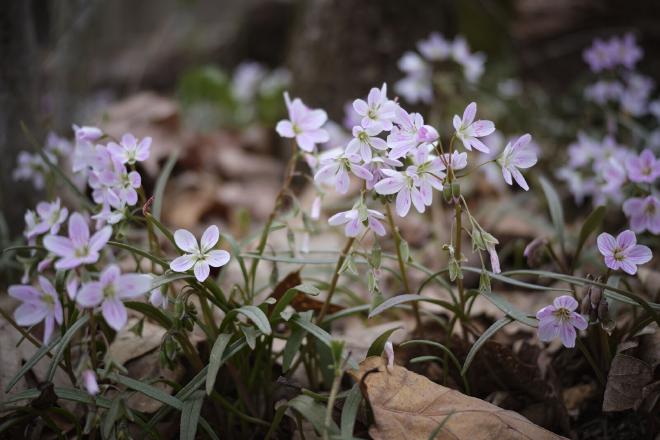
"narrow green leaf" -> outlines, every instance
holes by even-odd
[[[356,419],[360,404],[362,400],[362,394],[358,384],[355,384],[350,391],[344,403],[342,411],[340,425],[341,423],[341,437],[344,439],[352,439]]]
[[[272,332],[270,324],[267,317],[259,307],[252,305],[247,305],[239,308],[231,310],[225,317],[221,327],[225,329],[229,322],[232,322],[237,314],[241,314],[253,322],[262,333],[268,335]]]
[[[325,430],[325,414],[326,408],[315,401],[312,397],[305,395],[300,395],[289,401],[288,405],[302,415],[305,419],[311,423],[315,430],[319,433],[323,433]],[[338,435],[340,432],[339,428],[333,420],[327,430],[330,435]]]
[[[86,325],[89,319],[89,315],[86,314],[82,316],[68,328],[59,343],[48,370],[45,381],[52,382],[59,363],[63,356],[65,350],[75,333],[85,325]]]
[[[199,424],[202,428],[209,436],[212,440],[221,440],[218,436],[207,421],[203,418],[205,417],[200,417],[199,422]]]
[[[176,409],[181,410],[183,407],[183,403],[178,398],[167,393],[158,388],[129,377],[121,375],[117,373],[113,373],[111,376],[116,382],[141,393],[146,396],[170,406]]]
[[[486,271],[489,277],[501,282],[511,285],[532,290],[547,291],[572,292],[571,289],[560,288],[548,286],[544,286],[526,282],[514,279],[502,274],[497,274],[492,272]],[[480,274],[485,271],[481,268],[477,268],[468,266],[463,266],[463,270],[470,272],[476,273]]]
[[[128,308],[136,311],[143,315],[144,315],[153,320],[166,329],[172,328],[174,324],[173,320],[169,317],[161,310],[155,307],[150,304],[143,302],[131,301],[127,301],[123,304]]]
[[[550,214],[553,224],[555,228],[560,245],[565,256],[565,248],[564,215],[563,210],[559,196],[553,186],[545,177],[541,176],[539,179],[547,201]]]
[[[475,342],[470,349],[466,357],[465,361],[461,370],[461,375],[465,375],[471,364],[474,358],[478,352],[485,342],[501,329],[512,322],[513,322],[513,319],[509,317],[504,317],[493,323]]]
[[[405,303],[420,301],[424,302],[428,302],[442,306],[452,311],[456,308],[448,302],[414,294],[405,294],[403,295],[398,295],[390,298],[381,303],[370,312],[368,317],[371,318],[391,308],[399,305]]]
[[[591,234],[598,230],[604,220],[606,213],[606,206],[597,206],[590,214],[584,222],[581,228],[579,235],[578,242],[573,260],[573,264],[576,264],[579,258],[582,249],[586,241]]]
[[[374,356],[380,356],[384,349],[385,344],[389,339],[392,333],[402,328],[402,326],[399,326],[389,329],[384,332],[378,337],[376,338],[369,348],[366,357]]]
[[[113,241],[108,241],[108,245],[122,249],[141,256],[146,258],[165,268],[169,268],[169,263],[166,261],[151,254],[150,252],[125,243]]]
[[[231,339],[232,334],[222,333],[217,338],[213,346],[211,351],[206,380],[206,392],[209,396],[213,390],[217,375],[218,372],[223,363],[223,359],[222,356]]]
[[[29,371],[54,347],[59,343],[60,339],[61,338],[57,337],[51,341],[47,344],[42,345],[36,352],[33,357],[28,360],[19,370],[12,378],[5,387],[5,392],[9,392],[18,381]]]
[[[101,426],[102,439],[103,438],[107,439],[111,437],[113,429],[118,418],[119,420],[122,401],[122,397],[118,396],[113,401],[108,411],[105,412]]]
[[[277,409],[274,416],[270,427],[264,439],[265,440],[270,440],[273,435],[279,426],[288,408],[288,404],[281,404]]]
[[[181,412],[180,435],[180,440],[194,440],[197,432],[198,423],[204,399],[204,393],[200,391],[194,393],[188,399],[184,400]]]
[[[523,312],[518,309],[498,294],[492,291],[488,292],[480,293],[480,295],[486,298],[494,305],[502,311],[509,316],[522,323],[532,327],[537,327],[537,320],[529,317]]]
[[[307,332],[301,327],[295,327],[291,330],[291,334],[287,340],[286,344],[283,351],[282,366],[283,372],[287,372],[290,368],[294,359],[296,354],[299,353],[302,343]]]
[[[174,149],[169,156],[161,171],[156,183],[154,191],[154,198],[152,214],[155,219],[160,220],[161,216],[163,198],[166,186],[172,171],[178,159],[179,150]]]

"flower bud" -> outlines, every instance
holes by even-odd
[[[388,364],[388,368],[392,368],[394,365],[394,351],[392,342],[388,341],[387,340],[384,347],[384,351],[387,357]]]
[[[541,251],[548,242],[545,237],[537,237],[525,247],[523,254],[527,261],[528,267],[536,267],[540,263]]]
[[[451,186],[449,186],[445,185],[443,188],[443,197],[445,201],[445,202],[450,203],[453,201],[452,194]]]
[[[90,369],[86,369],[88,370],[83,371],[82,376],[83,380],[83,384],[86,390],[90,395],[94,396],[98,394],[100,390],[94,371]]]

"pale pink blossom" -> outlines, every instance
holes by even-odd
[[[625,214],[630,220],[630,226],[633,231],[639,233],[646,230],[656,235],[660,234],[660,201],[655,195],[650,195],[646,197],[632,198],[625,201],[622,206]]]
[[[26,221],[35,222],[26,230],[26,238],[29,240],[35,237],[48,232],[52,235],[57,234],[60,228],[61,224],[65,222],[68,215],[68,209],[61,206],[61,202],[58,197],[56,200],[50,203],[46,202],[41,202],[37,205],[36,210],[38,217],[34,217],[31,221],[26,216]]]
[[[611,235],[607,233],[602,233],[598,236],[597,241],[598,248],[600,252],[604,257],[605,264],[609,268],[615,270],[621,269],[625,272],[631,275],[635,275],[637,271],[637,266],[649,262],[652,258],[652,251],[646,246],[636,244],[636,238],[635,233],[630,230],[625,230],[615,238]]]
[[[385,218],[383,214],[375,210],[355,208],[348,211],[341,212],[334,215],[329,218],[328,223],[333,226],[345,224],[345,235],[348,237],[357,237],[364,228],[366,222],[368,228],[372,230],[376,234],[383,237],[386,233],[384,226],[380,221]]]
[[[291,101],[287,92],[284,95],[289,115],[289,120],[282,120],[277,123],[276,130],[280,136],[288,138],[295,138],[297,144],[303,151],[312,152],[317,144],[327,142],[329,138],[328,132],[321,128],[327,121],[327,115],[325,111],[321,109],[309,109],[298,97]]]
[[[541,341],[548,342],[560,336],[563,345],[568,348],[574,348],[577,334],[575,329],[582,330],[587,328],[588,324],[584,317],[575,311],[578,306],[578,302],[571,296],[565,295],[554,299],[553,304],[540,309],[535,316],[539,319],[538,336]]]
[[[349,155],[341,152],[341,150],[332,150],[323,158],[320,167],[314,176],[314,180],[321,183],[334,183],[337,192],[344,195],[348,190],[350,182],[349,172],[361,179],[366,180],[373,178],[372,174],[365,167],[360,164],[361,158],[357,155]]]
[[[629,179],[634,182],[647,183],[654,183],[657,178],[660,177],[660,160],[658,160],[650,149],[646,149],[638,156],[632,156],[627,159],[626,166]]]
[[[83,385],[85,389],[90,395],[94,396],[100,393],[100,389],[97,380],[96,375],[92,369],[87,369],[82,372]]]
[[[99,230],[90,237],[90,233],[88,223],[82,215],[76,212],[70,216],[68,224],[68,237],[52,235],[49,235],[44,238],[44,247],[54,254],[59,258],[55,264],[55,268],[60,270],[71,269],[82,265],[91,264],[97,262],[100,256],[100,251],[107,243],[112,233],[112,228],[107,226]]]
[[[202,282],[206,280],[210,273],[210,267],[221,267],[228,263],[230,259],[230,254],[224,250],[213,250],[218,242],[220,237],[218,226],[212,225],[205,230],[199,243],[192,233],[184,229],[175,230],[174,237],[176,244],[185,254],[173,260],[170,264],[170,269],[176,272],[186,272],[192,268],[197,281]]]
[[[386,195],[397,194],[395,204],[397,214],[401,217],[405,217],[408,213],[412,204],[418,212],[423,213],[426,207],[425,200],[418,187],[419,180],[417,174],[417,169],[409,167],[405,172],[401,172],[393,170],[383,169],[382,172],[386,177],[377,183],[374,188],[378,194]]]
[[[347,155],[353,155],[358,154],[364,162],[368,162],[373,158],[372,149],[383,151],[388,148],[387,142],[383,139],[376,136],[382,131],[379,127],[372,125],[366,128],[359,126],[355,126],[352,130],[353,137],[347,146],[345,151]]]
[[[123,135],[120,144],[111,141],[107,146],[109,152],[123,164],[133,165],[137,162],[144,161],[150,156],[150,148],[152,141],[152,137],[146,137],[139,141],[134,135],[128,133]]]
[[[492,121],[484,120],[475,120],[477,109],[477,104],[473,102],[466,107],[462,119],[458,115],[454,115],[453,122],[454,129],[456,130],[456,135],[461,141],[466,149],[470,151],[474,148],[483,152],[488,153],[489,149],[479,138],[487,136],[495,131],[495,126]]]
[[[512,177],[525,191],[530,189],[525,179],[520,170],[529,168],[536,164],[537,158],[535,152],[528,147],[531,140],[531,135],[525,134],[512,143],[508,143],[498,161],[502,169],[503,177],[507,184],[512,185]]]
[[[8,288],[8,292],[10,296],[21,301],[21,305],[14,311],[14,319],[18,325],[27,327],[35,325],[45,320],[43,341],[45,344],[49,342],[53,333],[55,323],[62,324],[63,320],[63,310],[57,293],[54,287],[48,279],[39,275],[38,282],[39,280],[40,290],[30,285],[13,285]]]
[[[143,295],[148,292],[151,286],[151,275],[132,273],[122,275],[118,265],[111,265],[102,271],[98,281],[88,282],[82,285],[76,296],[76,303],[85,308],[93,308],[101,305],[101,311],[104,318],[110,327],[117,331],[121,330],[127,322],[127,311],[122,301],[132,299]]]
[[[361,125],[366,128],[371,127],[379,132],[383,130],[388,131],[392,129],[392,122],[397,104],[387,98],[387,86],[384,82],[381,88],[372,88],[369,93],[366,101],[357,98],[353,103],[354,110],[362,117]]]
[[[394,364],[394,352],[393,345],[391,341],[387,341],[384,346],[384,351],[386,355],[387,359],[387,364],[388,368],[393,368]]]

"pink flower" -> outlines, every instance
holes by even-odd
[[[431,125],[425,125],[423,117],[418,113],[409,113],[400,107],[396,107],[394,123],[396,124],[391,133],[387,138],[387,143],[391,150],[388,156],[391,159],[398,159],[405,156],[410,152],[416,148],[428,145],[437,140],[439,136],[437,131]]]
[[[84,126],[80,127],[74,124],[72,127],[74,131],[76,140],[79,141],[87,141],[92,142],[97,140],[103,136],[103,132],[99,128],[90,126]]]
[[[412,203],[418,212],[423,213],[426,207],[425,199],[418,187],[419,180],[417,174],[417,169],[414,167],[409,167],[405,172],[401,172],[393,170],[383,169],[380,171],[387,177],[378,182],[374,187],[377,193],[383,195],[397,194],[395,204],[397,214],[401,217],[405,217],[409,211]]]
[[[97,262],[100,256],[99,252],[107,243],[112,233],[112,228],[108,226],[104,227],[91,236],[87,222],[82,215],[76,212],[70,216],[68,224],[68,237],[50,235],[45,237],[43,244],[49,251],[60,258],[55,264],[55,268],[59,270],[71,269],[81,265],[90,264]]]
[[[631,181],[636,182],[653,183],[660,175],[660,160],[656,159],[653,153],[650,149],[645,149],[640,155],[639,157],[635,156],[629,158],[626,163],[626,167],[628,172],[628,176]]]
[[[59,198],[52,202],[41,202],[37,205],[36,210],[39,218],[33,218],[34,224],[29,226],[26,232],[26,238],[29,240],[44,233],[57,234],[61,225],[66,219],[68,215],[68,209],[62,206]]]
[[[384,82],[380,89],[373,87],[369,92],[366,103],[363,99],[356,99],[353,103],[354,110],[362,117],[361,124],[365,129],[371,127],[379,132],[384,130],[388,131],[392,129],[392,121],[394,118],[394,112],[398,105],[387,98],[387,86]]]
[[[403,166],[403,163],[397,160],[390,159],[386,157],[373,157],[370,162],[366,164],[366,169],[372,174],[372,178],[366,180],[366,189],[369,190],[373,189],[376,183],[386,177],[381,170],[386,169],[392,169]]]
[[[387,357],[387,362],[388,368],[393,368],[394,364],[394,352],[393,345],[391,341],[387,341],[384,346],[384,351]]]
[[[376,137],[381,131],[379,127],[373,125],[367,128],[364,128],[360,126],[355,126],[352,131],[353,137],[347,146],[345,151],[347,155],[352,155],[359,154],[363,161],[368,162],[372,159],[372,148],[378,150],[383,151],[387,149],[387,144],[385,140],[378,137]]]
[[[280,136],[288,138],[295,138],[298,145],[302,150],[309,152],[313,151],[316,144],[322,143],[329,140],[329,135],[327,131],[321,128],[327,120],[327,115],[325,111],[321,109],[309,109],[298,97],[291,101],[287,92],[284,95],[289,115],[289,120],[282,120],[277,123],[276,130]]]
[[[329,218],[328,223],[333,226],[345,224],[345,235],[348,237],[355,237],[359,235],[364,226],[364,222],[366,221],[369,228],[376,234],[380,236],[385,236],[386,232],[384,227],[380,221],[385,218],[383,214],[375,210],[354,208],[354,209],[347,211],[338,213]]]
[[[55,322],[62,325],[63,319],[63,313],[61,304],[55,289],[49,280],[42,276],[38,278],[41,290],[29,285],[11,285],[8,290],[9,295],[23,302],[14,312],[14,318],[17,324],[21,326],[31,326],[35,325],[45,319],[43,342],[46,343],[50,340],[54,329]]]
[[[588,325],[587,321],[579,314],[575,311],[578,306],[578,302],[571,296],[565,295],[554,299],[553,304],[545,307],[541,309],[537,312],[536,316],[539,321],[538,334],[540,340],[546,342],[550,341],[559,336],[564,346],[570,348],[575,346],[576,333],[575,329],[582,330],[586,329]]]
[[[485,153],[489,153],[489,148],[481,141],[478,138],[489,135],[495,131],[495,126],[492,121],[484,120],[474,120],[476,115],[477,107],[476,103],[472,102],[465,109],[462,119],[457,115],[454,115],[453,121],[453,125],[456,131],[456,135],[462,142],[465,148],[470,151],[474,148]]]
[[[310,214],[310,218],[314,220],[318,220],[320,217],[322,200],[320,196],[316,196],[314,200],[311,207]]]
[[[625,201],[623,205],[623,210],[626,216],[630,218],[630,226],[633,231],[639,233],[647,230],[656,235],[660,233],[660,201],[656,196],[650,195],[644,198],[632,198]]]
[[[152,142],[152,137],[144,137],[139,143],[137,139],[131,133],[123,134],[120,145],[111,141],[107,146],[109,152],[123,164],[133,165],[137,162],[146,160],[150,154],[150,146]]]
[[[441,61],[446,59],[450,56],[452,49],[452,44],[437,32],[432,32],[426,40],[422,40],[417,43],[417,47],[420,53],[429,61]]]
[[[98,394],[100,390],[97,380],[96,375],[93,370],[89,369],[82,372],[83,384],[85,389],[90,395],[94,396]]]
[[[167,295],[162,292],[160,288],[158,288],[151,291],[149,300],[151,304],[155,307],[159,307],[165,309],[166,309],[169,301]]]
[[[525,134],[512,143],[508,143],[503,152],[500,158],[498,158],[498,162],[502,168],[503,177],[507,184],[512,185],[512,177],[525,191],[530,189],[524,177],[519,170],[529,168],[536,164],[537,158],[534,151],[526,148],[531,140],[531,135]]]
[[[635,233],[629,230],[625,230],[618,235],[616,239],[611,235],[607,233],[603,233],[598,236],[597,241],[598,248],[600,252],[604,257],[605,264],[609,268],[615,270],[621,269],[625,272],[631,275],[635,275],[637,271],[637,265],[645,264],[652,259],[652,251],[646,246],[636,244],[636,238]]]
[[[148,292],[151,286],[151,276],[144,274],[131,273],[122,275],[118,265],[111,265],[101,272],[98,281],[89,282],[82,285],[76,296],[76,302],[85,308],[94,308],[100,304],[103,317],[110,327],[117,331],[121,330],[125,326],[127,319],[127,312],[122,300],[135,298]]]
[[[219,240],[219,230],[217,226],[211,225],[205,230],[199,244],[191,232],[181,229],[175,231],[174,238],[177,246],[187,253],[175,259],[170,263],[170,269],[176,272],[185,272],[193,268],[194,274],[196,278],[199,282],[203,282],[208,278],[210,271],[210,266],[215,267],[221,267],[228,263],[230,259],[230,255],[227,251],[221,250],[213,250]]]
[[[349,172],[364,180],[368,180],[373,178],[372,174],[365,167],[360,164],[360,157],[357,155],[351,155],[343,153],[339,150],[330,150],[321,161],[321,166],[314,176],[314,180],[321,183],[330,183],[334,182],[336,191],[341,194],[345,194],[348,190],[350,181]]]

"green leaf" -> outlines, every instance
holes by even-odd
[[[42,345],[36,352],[33,357],[28,360],[19,370],[12,378],[5,387],[5,392],[9,392],[18,381],[29,371],[58,343],[59,343],[60,339],[61,338],[57,337],[51,341],[47,344]]]
[[[214,387],[218,372],[223,363],[222,356],[233,335],[226,333],[221,333],[216,339],[211,350],[208,371],[206,377],[206,391],[207,395],[210,395]]]
[[[356,419],[360,404],[362,400],[362,394],[358,384],[355,384],[350,391],[343,405],[340,424],[341,424],[341,437],[344,439],[352,439]]]
[[[45,381],[52,382],[56,371],[59,366],[59,363],[63,356],[64,352],[75,333],[85,325],[86,325],[89,319],[89,315],[86,314],[82,316],[68,328],[59,343],[48,370]]]
[[[573,264],[576,264],[578,260],[584,244],[590,235],[600,228],[606,214],[606,206],[597,206],[590,214],[584,222],[581,228],[579,235],[578,242],[573,260]]]
[[[326,408],[315,401],[312,397],[305,395],[300,395],[289,401],[288,406],[300,413],[305,419],[311,423],[315,430],[319,433],[323,433],[325,430],[325,414]],[[340,431],[338,427],[334,421],[331,422],[327,432],[331,435],[339,435]]]
[[[183,407],[183,403],[178,398],[167,393],[158,388],[129,377],[121,375],[117,373],[112,373],[110,377],[117,382],[129,388],[139,392],[146,396],[170,406],[176,409],[181,410]]]
[[[256,346],[256,341],[259,333],[254,327],[250,326],[244,326],[239,326],[241,331],[244,335],[246,341],[250,349],[254,350]]]
[[[314,296],[318,296],[320,294],[320,290],[313,285],[311,284],[306,283],[302,283],[294,287],[294,289],[295,289],[306,294]]]
[[[235,318],[237,314],[242,314],[256,325],[257,327],[263,334],[270,335],[272,331],[267,317],[259,307],[252,305],[247,305],[236,309],[232,309],[225,317],[222,324],[221,329],[224,329]]]
[[[572,292],[571,289],[560,288],[548,286],[544,286],[526,282],[514,279],[502,274],[498,274],[488,271],[484,271],[484,269],[467,266],[463,266],[463,270],[466,271],[481,274],[485,272],[489,277],[498,281],[515,286],[532,290],[547,291]]]
[[[150,304],[143,302],[131,301],[127,301],[123,304],[128,308],[136,311],[141,314],[146,316],[156,322],[164,328],[169,329],[173,327],[174,323],[172,319],[168,316],[161,310],[157,308]]]
[[[119,419],[121,415],[120,411],[122,403],[122,398],[119,396],[113,400],[111,405],[108,411],[104,414],[102,423],[101,428],[102,438],[110,438],[115,424]]]
[[[202,428],[209,436],[212,440],[221,440],[213,430],[209,423],[202,417],[200,417],[199,420],[199,424]]]
[[[532,327],[537,327],[537,323],[536,319],[529,318],[527,315],[515,307],[501,296],[492,291],[490,292],[484,292],[480,294],[482,296],[486,298],[494,305],[502,311],[509,316],[522,323]]]
[[[154,191],[154,198],[152,214],[155,219],[160,220],[161,216],[163,196],[169,178],[178,158],[179,150],[175,148],[169,156],[161,171],[156,183]]]
[[[333,314],[326,316],[323,321],[323,324],[326,324],[338,319],[340,319],[357,314],[365,313],[370,311],[371,306],[368,304],[361,305],[341,310]]]
[[[246,289],[249,283],[249,278],[247,268],[245,264],[245,260],[241,254],[239,245],[232,235],[225,233],[224,232],[221,236],[229,242],[231,249],[232,257],[235,257],[238,262],[243,278]]]
[[[181,411],[180,436],[180,440],[195,440],[199,420],[203,402],[204,400],[204,392],[198,391],[183,402],[183,406]]]
[[[399,326],[389,329],[384,332],[378,337],[376,338],[369,348],[366,357],[375,356],[380,356],[384,349],[385,344],[389,339],[392,333],[397,330],[402,328],[402,326]]]
[[[300,292],[310,295],[315,296],[321,293],[320,292],[319,289],[314,286],[310,284],[301,284],[289,289],[284,293],[275,306],[272,311],[270,315],[271,321],[279,318],[282,312],[298,294]]]
[[[324,330],[308,320],[304,319],[299,315],[295,315],[290,321],[302,328],[311,334],[325,345],[330,347],[332,338],[331,339],[331,335]]]
[[[513,319],[509,317],[504,317],[493,323],[475,342],[470,349],[466,357],[465,361],[461,370],[461,375],[465,375],[471,364],[474,358],[478,352],[485,342],[501,329],[512,322],[513,322]]]
[[[264,439],[265,440],[269,440],[273,435],[279,426],[288,408],[288,404],[283,404],[278,407],[273,418],[271,425]]]
[[[565,256],[565,238],[564,225],[565,223],[563,210],[559,196],[553,186],[545,177],[541,176],[539,179],[547,201],[550,214],[553,224],[555,228],[560,245]]]
[[[125,243],[110,240],[107,244],[111,246],[119,248],[141,256],[146,258],[165,268],[169,268],[169,263],[166,261],[151,254],[150,252]]]
[[[368,318],[374,317],[391,308],[399,305],[405,303],[420,301],[425,302],[429,302],[435,304],[440,305],[453,311],[456,308],[451,304],[445,301],[435,299],[415,294],[404,294],[395,296],[388,299],[383,302],[376,307],[369,313]]]
[[[299,326],[295,327],[291,330],[291,334],[288,338],[285,346],[283,351],[282,366],[283,372],[287,372],[290,368],[295,357],[295,356],[299,351],[305,336],[307,333],[305,329]]]

